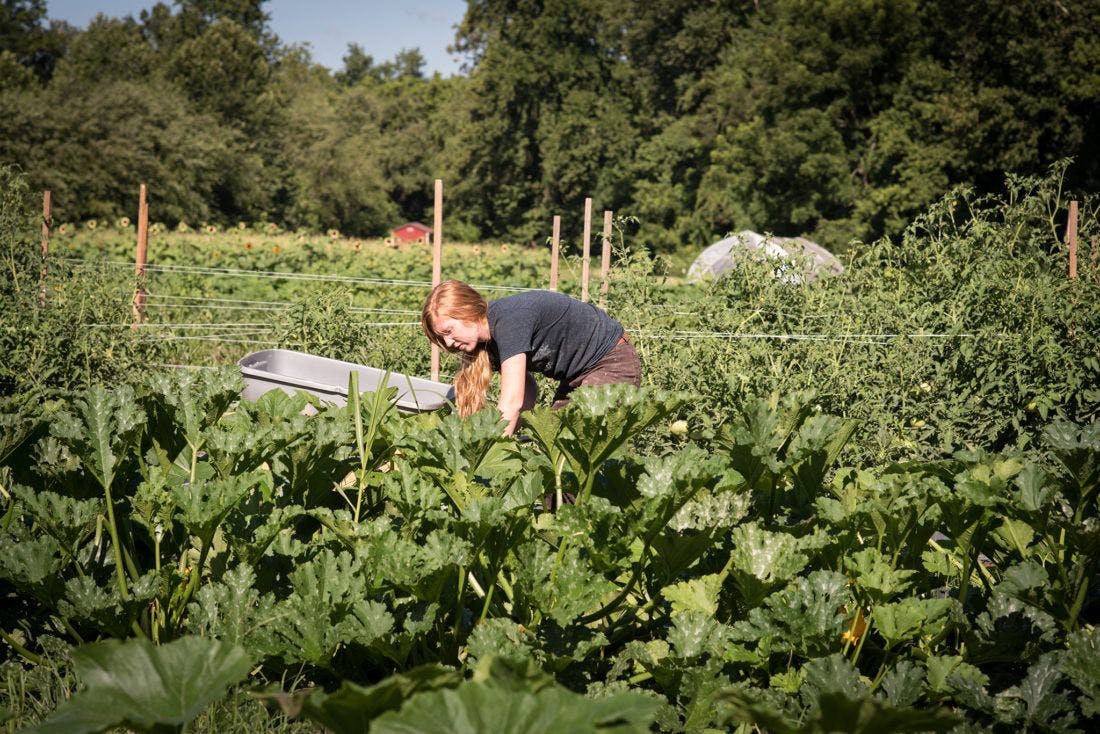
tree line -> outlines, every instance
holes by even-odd
[[[2,0],[0,7],[0,162],[20,165],[35,187],[52,189],[59,221],[130,215],[138,181],[150,183],[155,218],[168,224],[270,220],[288,227],[337,228],[352,235],[376,235],[407,219],[429,219],[433,178],[446,180],[448,238],[541,241],[554,214],[565,213],[567,230],[577,229],[583,198],[638,219],[638,241],[660,252],[704,244],[727,232],[748,228],[784,235],[805,234],[833,247],[899,233],[914,216],[958,183],[996,192],[1007,173],[1038,174],[1060,158],[1073,158],[1069,184],[1094,191],[1100,187],[1100,0],[1045,0],[1034,2],[920,0],[469,0],[452,47],[465,61],[462,76],[427,75],[417,48],[380,62],[352,43],[338,71],[315,64],[306,48],[285,44],[272,32],[264,0],[179,0],[158,3],[135,18],[98,16],[82,31],[49,19],[46,0]]]

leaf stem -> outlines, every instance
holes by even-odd
[[[116,578],[122,600],[128,600],[130,596],[125,577],[126,570],[124,565],[114,511],[113,502],[109,481],[105,481],[103,485],[106,497],[106,506],[108,521],[108,529],[112,542],[112,547],[116,568]]]
[[[488,589],[488,591],[485,596],[480,616],[477,621],[483,621],[488,617],[489,609],[491,603],[496,585],[495,583],[490,583]]]
[[[46,659],[30,651],[18,642],[2,628],[0,628],[0,637],[19,654],[30,662],[39,665],[46,665],[48,664]]]
[[[457,589],[455,605],[454,624],[454,633],[456,648],[456,656],[461,627],[464,591],[466,578],[465,577],[466,571],[464,566],[460,565],[458,569]]]

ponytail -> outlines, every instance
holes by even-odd
[[[491,377],[491,366],[487,349],[483,346],[471,355],[463,355],[460,367],[454,379],[455,398],[459,416],[465,418],[479,411],[485,404]]]

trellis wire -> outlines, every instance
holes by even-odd
[[[169,273],[190,273],[210,275],[223,275],[233,277],[251,277],[324,282],[351,283],[365,285],[422,287],[427,288],[432,287],[430,281],[372,278],[290,272],[175,265],[147,265],[144,270]],[[91,261],[79,258],[59,258],[63,261],[68,262],[97,264],[115,267],[134,267],[135,263],[116,261]],[[483,290],[508,291],[519,292],[537,290],[532,288],[516,286],[503,286],[487,284],[469,284],[475,288]]]
[[[185,296],[181,296],[169,294],[152,294],[148,297],[153,298],[219,303],[273,305],[278,305],[285,308],[296,304],[292,301],[255,300],[243,299]],[[362,313],[374,313],[419,315],[420,311],[411,309],[393,309],[358,307],[350,307],[346,310]]]

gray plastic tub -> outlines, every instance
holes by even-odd
[[[248,354],[238,361],[245,383],[242,397],[254,400],[272,389],[281,389],[290,394],[301,389],[326,402],[339,406],[347,405],[349,375],[354,371],[359,373],[359,392],[373,392],[379,388],[386,373],[380,369],[288,350],[268,349]],[[395,401],[396,406],[401,412],[412,413],[433,411],[445,406],[453,397],[453,387],[447,384],[390,372],[387,386],[398,389]]]

